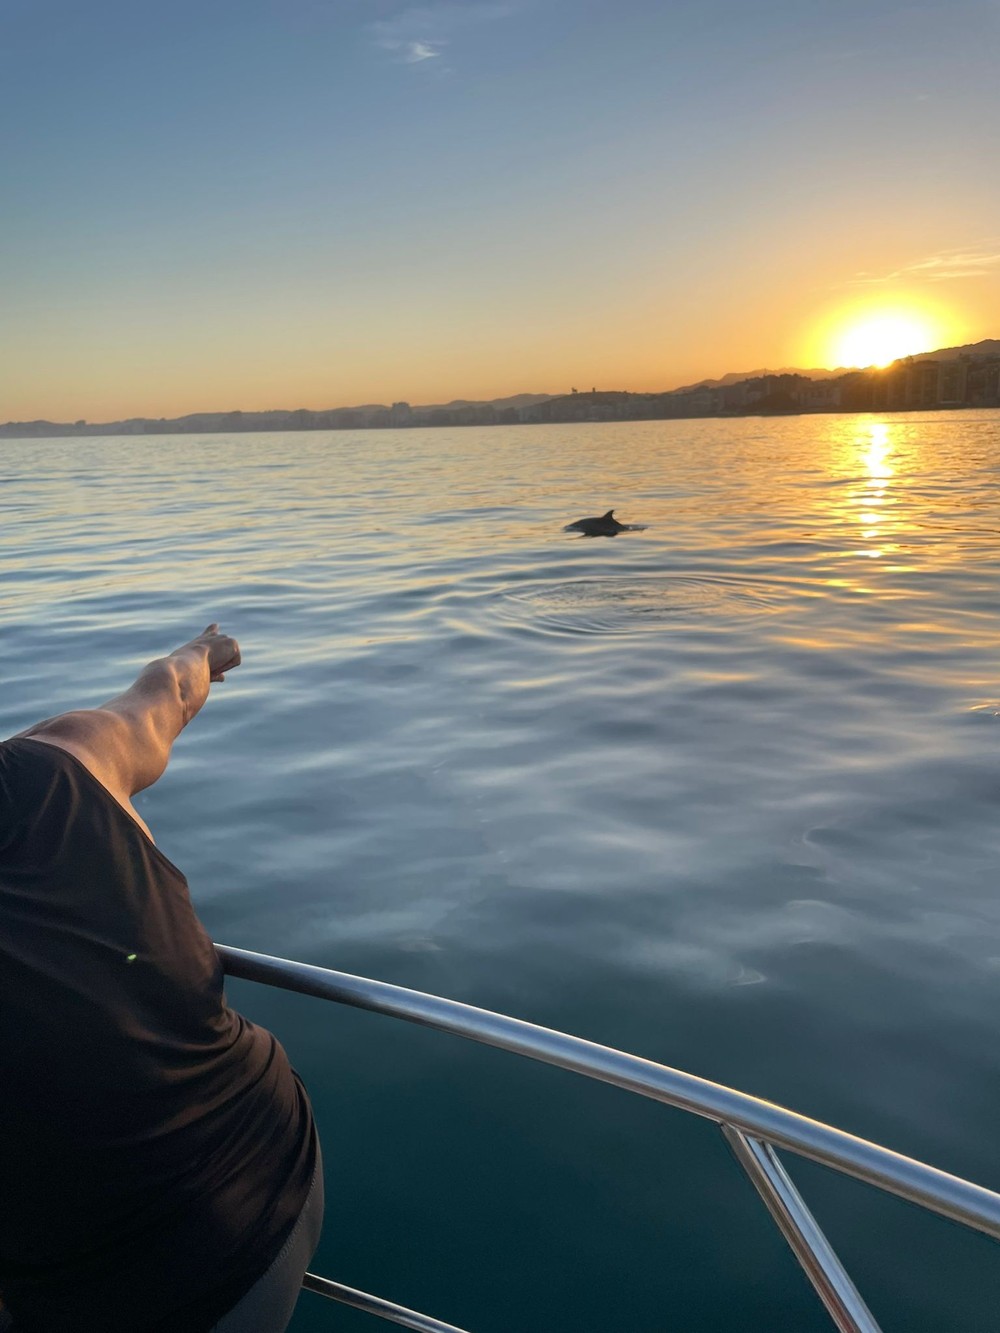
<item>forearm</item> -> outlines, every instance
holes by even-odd
[[[186,644],[165,657],[156,659],[146,665],[129,689],[100,706],[104,709],[143,720],[169,746],[205,704],[209,694],[210,674],[207,648]]]
[[[239,644],[213,624],[195,639],[168,654],[149,663],[127,690],[94,709],[69,712],[38,724],[21,734],[61,746],[77,756],[127,806],[129,796],[153,784],[166,769],[174,740],[206,703],[211,682],[224,680],[224,674],[241,663]]]
[[[133,791],[143,790],[154,783],[166,769],[174,741],[205,704],[209,693],[210,675],[207,650],[202,646],[187,645],[163,658],[155,659],[146,666],[129,689],[103,704],[99,711],[122,720],[128,728],[129,738],[128,752],[122,755],[123,765],[132,771],[129,785]]]

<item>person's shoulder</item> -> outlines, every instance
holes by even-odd
[[[7,853],[33,818],[32,812],[52,805],[52,793],[59,780],[57,772],[65,763],[65,755],[53,746],[34,743],[30,737],[22,734],[0,741],[0,852]]]
[[[24,788],[37,786],[38,782],[49,783],[54,770],[67,768],[67,756],[71,753],[66,747],[49,742],[46,738],[25,732],[0,741],[0,796],[6,797],[8,801],[15,799]]]
[[[13,737],[7,743],[18,758],[26,753],[29,757],[28,767],[41,771],[61,769],[71,786],[78,787],[82,775],[88,792],[99,792],[120,807],[151,843],[155,841],[146,823],[135,809],[117,778],[112,739],[102,725],[92,726],[86,713],[60,715]],[[102,749],[102,740],[108,744],[108,750]],[[43,784],[51,778],[42,778]]]

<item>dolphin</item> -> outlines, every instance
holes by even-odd
[[[643,525],[631,525],[623,524],[614,518],[614,510],[608,510],[605,514],[599,517],[589,517],[578,520],[565,526],[564,531],[578,531],[587,536],[600,536],[613,537],[623,531],[636,531],[643,530]]]

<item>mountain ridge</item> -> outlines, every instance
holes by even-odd
[[[206,433],[317,429],[362,429],[420,425],[431,426],[513,424],[542,418],[530,409],[571,397],[567,394],[540,394],[522,393],[489,400],[454,399],[447,403],[412,406],[404,402],[323,409],[269,409],[261,411],[196,412],[173,418],[134,417],[105,423],[60,423],[42,419],[6,422],[0,426],[1,438],[26,438],[109,435],[147,435],[202,432]],[[625,398],[672,399],[700,391],[727,389],[745,382],[768,377],[796,376],[820,382],[881,373],[875,367],[801,370],[787,367],[781,369],[734,372],[658,393],[624,393]],[[987,339],[898,358],[893,367],[927,361],[951,361],[964,357],[974,360],[1000,359],[1000,339]],[[578,394],[574,401],[593,401],[592,394]]]
[[[820,380],[837,377],[850,372],[850,368],[843,367],[833,370],[822,368],[803,369],[795,367],[782,367],[780,368],[760,368],[744,372],[730,372],[717,379],[708,378],[670,390],[674,393],[692,392],[698,389],[731,387],[750,379],[760,378],[765,376],[798,375],[813,379]]]

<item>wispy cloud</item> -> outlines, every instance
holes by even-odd
[[[438,59],[462,32],[509,17],[514,11],[514,5],[490,0],[470,0],[466,3],[458,3],[454,0],[440,0],[440,3],[407,7],[390,17],[372,22],[369,27],[376,45],[393,56],[398,63],[416,65]]]
[[[978,247],[947,250],[889,272],[881,273],[860,272],[851,281],[851,285],[874,285],[902,280],[935,282],[987,276],[1000,271],[1000,241],[992,241]]]
[[[403,58],[405,63],[413,64],[440,57],[443,43],[439,42],[435,43],[420,41],[412,41],[405,44],[405,54]]]

